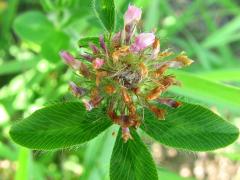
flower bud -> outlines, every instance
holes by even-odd
[[[129,46],[123,46],[117,49],[117,50],[112,53],[112,57],[115,64],[119,59],[120,58],[124,56],[127,56],[129,53]]]
[[[81,66],[81,62],[76,60],[75,59],[69,52],[65,51],[61,51],[60,54],[60,55],[66,64],[72,67],[73,69],[78,70],[79,70],[80,66]]]
[[[170,52],[169,49],[167,49],[165,50],[158,55],[159,58],[165,58],[170,56],[174,54],[171,50]]]
[[[92,102],[85,99],[83,99],[82,102],[83,102],[85,107],[87,111],[91,111],[94,107],[92,103],[90,103]]]
[[[98,96],[94,97],[90,100],[91,105],[95,108],[96,107],[100,104],[103,99],[102,97]]]
[[[99,54],[100,52],[97,46],[92,43],[89,43],[89,46],[92,50],[93,54]]]
[[[94,59],[94,57],[88,54],[85,53],[80,55],[86,60],[90,62],[92,62]]]
[[[105,85],[105,92],[111,95],[112,94],[117,90],[111,85],[107,85],[106,87]]]
[[[148,70],[145,64],[144,63],[140,63],[139,65],[141,73],[141,76],[144,77],[148,75]]]
[[[176,78],[175,80],[175,76],[169,75],[167,76],[166,76],[161,80],[161,84],[164,86],[164,90],[168,88],[168,87],[172,85],[176,85],[177,83]]]
[[[109,74],[105,71],[97,71],[96,74],[96,86],[99,86],[100,82],[102,78],[107,76]]]
[[[121,89],[122,93],[123,101],[127,104],[131,103],[132,102],[132,98],[131,97],[125,88],[123,88]]]
[[[133,139],[130,133],[130,131],[128,127],[122,127],[122,137],[125,144],[129,139]]]
[[[122,32],[121,31],[117,33],[113,36],[113,37],[111,41],[112,41],[113,47],[117,48],[121,46],[121,42]]]
[[[96,94],[95,93],[94,97],[91,97],[91,99],[89,101],[85,99],[82,100],[85,106],[87,111],[91,111],[92,109],[97,107],[101,102],[103,99],[103,98]]]
[[[101,48],[103,49],[105,54],[108,54],[108,50],[104,40],[104,36],[102,34],[100,37],[99,35],[99,40]]]
[[[164,89],[164,87],[163,86],[159,86],[150,91],[146,97],[147,100],[153,100],[159,97],[163,91]]]
[[[61,51],[60,54],[60,55],[66,64],[70,65],[74,63],[75,59],[69,52],[65,51]]]
[[[164,109],[160,109],[157,107],[153,105],[152,105],[149,107],[150,109],[159,119],[164,120],[165,118],[166,111]]]
[[[100,69],[103,65],[105,61],[103,59],[97,58],[93,61],[93,67],[96,69]]]
[[[175,108],[176,108],[182,105],[182,103],[178,101],[172,100],[174,99],[166,98],[158,98],[157,101],[162,104],[164,104],[170,107]]]
[[[156,59],[157,58],[160,51],[160,41],[156,38],[153,44],[153,50],[151,55],[151,59]]]
[[[131,48],[130,46],[130,51],[134,52],[138,52],[143,50],[150,46],[154,43],[155,39],[155,35],[152,33],[142,33],[138,35],[135,40],[134,44],[132,44]]]
[[[160,66],[154,73],[155,78],[159,78],[160,76],[164,74],[164,72],[170,67],[166,64],[164,64]]]
[[[73,82],[70,82],[69,85],[69,87],[74,96],[79,97],[83,95],[84,93],[85,95],[86,90],[78,86]]]
[[[79,66],[78,70],[79,70],[81,74],[85,77],[90,77],[90,70],[89,72],[88,68],[84,63],[80,62],[78,63],[80,63]]]
[[[167,64],[170,66],[168,67],[175,68],[182,68],[182,67],[191,65],[194,61],[190,59],[183,53],[179,55],[174,59],[172,60],[167,62]]]

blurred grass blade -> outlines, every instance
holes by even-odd
[[[220,45],[226,44],[231,42],[236,41],[240,39],[240,33],[239,35],[240,27],[240,16],[238,16],[227,24],[221,28],[214,32],[205,39],[203,43],[202,43],[204,47],[209,48],[216,47]]]
[[[35,112],[27,118],[13,125],[10,131],[10,135],[15,142],[23,146],[33,149],[42,149],[44,150],[60,148],[65,148],[69,147],[83,143],[92,139],[98,135],[112,124],[106,115],[105,116],[101,109],[95,109],[90,112],[86,111],[84,106],[79,102],[69,102],[65,103],[62,103],[46,107]]]
[[[49,11],[54,9],[54,5],[52,1],[50,0],[40,0],[40,2],[42,6],[45,11]]]
[[[115,7],[114,0],[93,0],[93,6],[95,13],[98,18],[100,22],[106,30],[110,33],[114,31],[115,27]]]
[[[136,131],[137,130],[131,130],[131,134],[133,138],[133,140],[129,140],[125,143],[123,142],[121,129],[119,129],[118,135],[116,140],[112,154],[110,166],[110,179],[112,180],[116,180],[120,179],[125,180],[129,179],[146,180],[158,180],[156,168],[150,153],[138,135]]]
[[[8,7],[4,15],[4,19],[3,17],[1,20],[3,24],[2,28],[1,26],[1,31],[2,35],[7,35],[7,33],[10,33],[11,24],[13,20],[16,13],[19,2],[19,0],[12,0],[8,2]]]
[[[224,81],[228,82],[235,81],[240,81],[240,69],[223,69],[221,70],[215,70],[207,72],[204,72],[198,73],[198,75],[206,79],[216,81]]]
[[[23,147],[18,148],[20,149],[19,154],[19,158],[17,163],[17,167],[16,171],[15,180],[26,180],[31,179],[30,176],[31,176],[30,172],[31,174],[31,161],[32,159],[31,154],[31,150],[27,149]]]
[[[160,13],[159,9],[160,5],[160,1],[158,0],[152,0],[148,8],[148,11],[145,12],[147,12],[146,16],[144,20],[144,27],[145,31],[149,31],[149,32],[153,30],[155,28],[157,28],[160,21]]]
[[[21,73],[27,70],[35,67],[39,61],[39,58],[37,57],[33,57],[32,59],[24,61],[15,61],[17,60],[13,61],[7,62],[0,65],[0,75],[5,75],[17,73]]]
[[[200,3],[203,1],[201,0],[195,0],[190,3],[188,7],[179,17],[175,17],[176,21],[175,20],[175,24],[171,25],[172,26],[167,27],[167,36],[170,37],[174,37],[175,39],[174,34],[176,34],[178,32],[179,32],[190,23],[193,21],[194,21],[194,13],[199,9]]]
[[[239,1],[229,0],[219,0],[218,2],[227,8],[227,10],[228,10],[236,15],[239,15],[240,9],[238,2]]]
[[[161,108],[167,109],[167,115],[165,120],[161,120],[157,119],[155,115],[151,112],[149,110],[145,110],[145,117],[144,122],[141,127],[145,132],[156,140],[163,144],[171,147],[193,151],[206,151],[213,150],[224,147],[234,142],[238,138],[239,132],[238,128],[229,123],[211,111],[199,105],[189,104],[184,101],[183,105],[176,109],[169,108],[165,107],[158,107]]]
[[[181,82],[182,86],[181,87],[177,87],[177,86],[171,88],[170,91],[178,95],[185,96],[205,103],[210,105],[214,105],[223,108],[225,108],[236,113],[239,113],[240,105],[240,88],[238,88],[231,86],[226,85],[216,82],[210,81],[208,80],[192,74],[181,71],[171,71],[172,73],[176,75],[177,79]]]
[[[111,157],[112,150],[114,145],[115,139],[112,135],[112,133],[117,131],[119,127],[117,126],[111,126],[108,130],[103,133],[93,140],[88,143],[84,157],[83,167],[84,165],[85,170],[81,178],[84,179],[89,179],[100,180],[105,179],[110,176],[109,175],[109,164]],[[98,166],[98,164],[103,164],[102,166]]]

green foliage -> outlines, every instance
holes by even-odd
[[[99,43],[99,37],[88,37],[84,38],[81,38],[78,42],[79,47],[89,47],[89,44],[90,42],[95,44],[96,45],[100,44]]]
[[[70,41],[69,36],[67,36],[64,32],[58,31],[43,13],[38,11],[31,11],[24,13],[15,19],[14,24],[14,29],[18,36],[22,39],[28,42],[32,42],[37,44],[41,46],[41,53],[43,57],[52,62],[56,62],[60,59],[59,57],[59,53],[62,49],[66,49],[69,47]]]
[[[93,0],[93,7],[97,17],[98,17],[100,22],[106,30],[110,33],[114,31],[115,27],[115,7],[114,0]]]
[[[109,179],[109,169],[112,150],[113,147],[115,142],[115,137],[112,136],[112,132],[118,131],[119,127],[113,125],[103,133],[91,141],[87,143],[86,151],[84,157],[83,165],[86,169],[83,174],[81,178],[84,179],[95,179],[100,180],[105,179]],[[102,165],[100,164],[104,164],[103,166],[99,166],[97,165]]]
[[[129,140],[128,142],[124,143],[122,138],[121,135],[122,135],[121,130],[119,130],[112,154],[111,160],[110,171],[110,179],[113,180],[123,179],[124,180],[130,179],[145,180],[151,179],[152,180],[157,180],[158,178],[156,168],[150,153],[138,135],[136,131],[132,129],[131,134],[133,138],[133,140]]]
[[[15,179],[16,180],[30,179],[31,165],[32,158],[31,156],[31,152],[30,150],[23,147],[20,148],[19,157],[19,164],[17,168],[18,168],[18,169]]]
[[[235,87],[231,86],[225,85],[221,83],[210,81],[201,77],[188,73],[180,71],[174,71],[173,73],[176,75],[177,79],[181,82],[181,86],[180,87],[176,87],[176,86],[171,89],[171,92],[173,92],[179,95],[185,96],[211,105],[215,105],[222,108],[227,108],[232,111],[236,113],[239,113],[240,104],[240,100],[239,96],[240,92],[240,88]]]
[[[160,2],[159,0],[152,0],[149,7],[148,6],[148,11],[147,15],[144,20],[145,20],[144,23],[144,29],[147,31],[151,31],[153,29],[158,27],[158,22],[159,24],[158,20],[160,16],[159,8]]]
[[[15,61],[7,62],[1,65],[0,68],[0,75],[5,75],[9,74],[20,73],[27,70],[32,68],[35,67],[38,62],[40,58],[38,57],[34,57],[34,58],[24,61]]]
[[[49,37],[53,30],[53,26],[51,23],[43,13],[39,11],[31,11],[24,13],[17,17],[14,22],[14,29],[18,36],[24,40],[33,42],[39,44],[41,43]]]
[[[174,173],[162,168],[159,168],[158,170],[158,174],[159,180],[163,179],[164,180],[193,180],[195,179],[185,178],[181,177],[176,174],[174,174]]]
[[[52,105],[37,111],[27,118],[13,125],[11,129],[10,134],[13,140],[17,143],[23,146],[33,149],[48,149],[65,148],[80,144],[89,141],[95,137],[111,125],[111,121],[102,113],[102,109],[97,109],[90,112],[87,112],[82,104],[78,102],[69,102],[60,104]]]
[[[216,70],[208,72],[203,72],[199,73],[199,76],[203,77],[203,78],[215,81],[222,81],[220,82],[229,81],[240,81],[240,69],[236,68],[230,68],[232,69]]]
[[[64,49],[67,49],[69,47],[69,43],[70,39],[69,38],[65,33],[61,32],[54,32],[50,37],[43,41],[42,46],[42,53],[43,57],[50,61],[55,62],[57,62],[59,59],[59,52]]]
[[[9,147],[1,142],[0,143],[0,158],[5,159],[11,160],[13,161],[17,159],[17,153]]]
[[[217,115],[211,111],[199,105],[196,105],[184,103],[180,108],[174,109],[167,108],[167,112],[166,119],[163,121],[157,119],[150,111],[146,110],[145,115],[144,123],[141,127],[145,132],[155,139],[161,143],[172,147],[194,151],[207,151],[217,149],[223,147],[232,143],[237,139],[239,134],[239,130],[234,126],[221,118]]]
[[[114,130],[110,129],[85,145],[80,145],[79,150],[41,153],[34,151],[34,158],[31,160],[31,151],[18,146],[9,139],[8,130],[10,125],[15,124],[11,132],[18,133],[17,142],[24,145],[34,142],[28,139],[43,137],[42,146],[47,150],[48,138],[53,134],[49,129],[56,124],[56,136],[52,139],[60,137],[59,133],[65,124],[69,125],[67,129],[72,129],[71,125],[75,120],[66,116],[56,119],[53,114],[48,117],[54,117],[55,121],[44,117],[37,122],[32,118],[38,116],[40,112],[45,112],[48,107],[38,111],[26,119],[15,123],[14,121],[20,119],[37,107],[41,107],[53,101],[65,101],[68,97],[66,83],[72,76],[71,70],[63,72],[63,68],[58,68],[58,51],[64,49],[72,49],[80,38],[80,47],[88,47],[88,38],[81,38],[103,33],[91,11],[92,1],[86,0],[77,1],[71,0],[42,0],[38,1],[22,0],[11,0],[0,2],[0,88],[0,153],[1,161],[10,163],[9,168],[0,170],[0,178],[5,179],[91,179],[97,180],[108,179],[109,161],[115,137],[110,135]],[[146,0],[115,0],[116,8],[108,8],[113,6],[113,1],[94,0],[95,12],[105,29],[110,32],[114,32],[115,16],[122,29],[122,17],[129,3],[134,4],[142,8],[144,21],[140,23],[140,27],[150,31],[154,28],[158,28],[161,41],[161,47],[169,47],[175,49],[183,49],[196,63],[187,69],[190,73],[176,72],[176,78],[182,82],[182,87],[176,87],[171,90],[176,95],[180,95],[215,107],[222,117],[226,117],[232,123],[239,124],[233,120],[238,119],[240,99],[239,92],[240,83],[239,74],[239,13],[240,9],[237,2],[226,0],[219,0],[206,1],[198,0],[187,3],[157,0],[152,1]],[[190,136],[195,138],[200,132],[206,134],[201,142],[208,136],[212,139],[222,137],[225,142],[231,143],[237,136],[237,130],[227,122],[214,115],[197,122],[202,126],[196,129],[196,122],[191,119],[182,119],[182,115],[174,120],[169,120],[167,114],[165,122],[155,119],[146,119],[145,125],[152,121],[153,134],[157,137],[163,132],[161,141],[166,141],[175,128],[177,130],[173,137],[178,140],[182,137],[186,146],[194,142],[188,137],[183,139],[183,132],[190,131]],[[182,161],[178,162],[172,160],[171,162],[160,164],[164,169],[157,170],[159,179],[183,179],[165,169],[171,166],[175,171],[179,171],[178,167],[182,167]],[[236,162],[240,160],[238,142],[232,145],[225,151],[217,156],[224,156]],[[79,111],[78,121],[82,121],[86,115],[83,109]],[[135,141],[129,141],[121,146],[134,147]],[[221,144],[207,139],[204,143],[210,142],[208,147]],[[157,131],[155,125],[170,131]],[[98,37],[94,37],[91,41],[98,45]],[[170,117],[175,117],[179,112],[174,116],[173,110],[169,110]],[[221,130],[220,134],[214,134],[218,129],[219,122]],[[95,123],[95,119],[88,118],[86,122],[90,126],[90,119]],[[101,111],[101,120],[107,120]],[[26,124],[31,121],[36,122],[36,128],[32,123]],[[151,113],[147,112],[148,117],[154,117]],[[83,139],[76,139],[76,145]],[[144,136],[144,140],[149,142],[149,138]],[[144,146],[138,137],[138,143]],[[108,4],[105,10],[103,4]],[[73,143],[73,138],[67,139]],[[70,163],[68,169],[65,163]],[[39,139],[35,145],[39,146]],[[84,168],[83,175],[80,168]],[[32,129],[24,134],[25,130]],[[113,14],[109,16],[103,13]],[[62,110],[56,113],[62,114]],[[182,120],[185,124],[179,124]],[[204,130],[210,130],[209,134]],[[118,142],[122,140],[118,136]],[[134,157],[138,163],[138,157]],[[77,123],[76,129],[80,128]],[[43,127],[46,132],[41,131]],[[58,145],[62,144],[57,140]],[[210,155],[214,157],[214,152]],[[41,122],[45,123],[38,126]],[[225,133],[228,127],[229,131]],[[198,156],[196,152],[196,161]],[[217,122],[216,126],[213,122]]]
[[[224,45],[222,44],[226,44],[230,42],[236,41],[240,39],[240,35],[236,32],[239,32],[240,28],[240,15],[233,20],[227,24],[219,30],[213,33],[203,42],[203,46],[210,48],[218,46],[219,44]]]

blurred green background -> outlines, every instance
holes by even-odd
[[[9,137],[8,132],[11,124],[29,115],[38,108],[51,103],[68,100],[71,96],[68,91],[68,82],[73,77],[73,73],[63,64],[58,55],[60,50],[67,49],[76,53],[80,51],[77,45],[79,38],[86,36],[95,36],[104,32],[94,15],[90,0],[0,0],[0,180],[16,179],[20,180],[61,179],[67,180],[71,179],[98,180],[108,179],[109,161],[115,138],[112,134],[116,127],[103,134],[89,143],[70,149],[51,152],[30,151],[15,144]],[[186,96],[191,101],[196,101],[205,105],[240,128],[240,0],[150,0],[115,0],[117,8],[118,25],[117,30],[121,28],[123,22],[122,17],[129,3],[134,4],[142,8],[143,12],[142,29],[146,31],[150,31],[157,27],[157,34],[161,38],[162,48],[171,48],[177,51],[186,51],[190,58],[196,60],[192,66],[184,70],[187,74],[180,72],[179,76],[186,86],[181,89],[172,89],[173,94]],[[144,139],[152,153],[155,161],[158,165],[159,178],[165,180],[176,180],[185,178],[196,179],[223,180],[235,180],[240,179],[240,142],[236,142],[228,147],[214,152],[204,153],[196,153],[179,151],[162,146],[143,134]]]

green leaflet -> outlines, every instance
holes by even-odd
[[[90,42],[96,44],[94,45],[99,45],[99,37],[84,37],[86,38],[81,38],[78,42],[79,47],[89,47],[89,44]]]
[[[52,24],[42,12],[36,11],[29,11],[27,12],[22,14],[17,17],[14,22],[14,26],[13,27],[17,35],[22,39],[39,44],[40,44],[50,36],[50,35],[54,30],[53,24]]]
[[[95,137],[107,128],[112,124],[110,120],[104,114],[102,109],[95,109],[91,112],[87,112],[82,104],[78,102],[69,102],[65,103],[59,104],[54,105],[41,109],[37,111],[27,118],[13,125],[10,131],[10,135],[15,142],[23,146],[33,149],[41,149],[46,150],[60,148],[66,148],[71,146],[80,144],[90,140]]]
[[[112,154],[110,168],[110,179],[113,180],[136,180],[157,180],[158,178],[157,171],[150,153],[140,138],[135,130],[131,130],[131,134],[134,140],[129,140],[125,143],[123,142],[121,129],[120,129],[116,140]]]
[[[61,59],[60,58],[59,53],[61,50],[69,48],[69,44],[70,40],[68,36],[64,33],[59,31],[55,31],[57,32],[52,33],[50,37],[44,41],[43,40],[41,52],[43,57],[47,59],[48,61],[52,62],[56,62]]]
[[[106,30],[110,33],[114,31],[115,27],[115,7],[114,0],[93,0],[93,6],[95,13],[98,18],[100,22]]]
[[[148,110],[145,111],[145,117],[144,122],[141,127],[146,133],[161,143],[172,147],[194,151],[205,151],[217,149],[228,145],[235,141],[238,137],[239,131],[236,127],[224,120],[220,117],[211,111],[199,105],[184,103],[180,108],[174,109],[167,108],[167,114],[165,120],[159,120]]]

